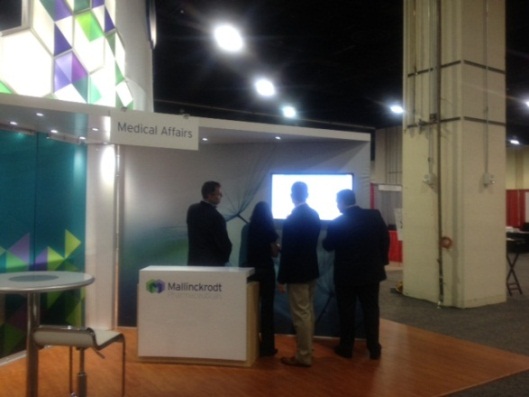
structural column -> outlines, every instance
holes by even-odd
[[[403,122],[403,282],[405,295],[438,303],[442,306],[473,307],[506,301],[505,180],[506,156],[505,129],[505,5],[503,0],[404,0],[404,100],[406,112]]]

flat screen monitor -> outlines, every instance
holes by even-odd
[[[336,204],[336,194],[341,190],[346,189],[350,189],[354,190],[354,175],[350,173],[275,173],[271,175],[271,204],[273,216],[275,220],[284,220],[292,211],[294,207],[291,198],[291,187],[296,181],[301,181],[307,183],[309,195],[307,201],[308,205],[317,211],[322,221],[327,221],[332,220],[341,215]]]

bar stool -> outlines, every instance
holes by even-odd
[[[515,238],[511,237],[507,237],[507,251],[506,255],[509,268],[506,280],[506,284],[509,295],[512,296],[512,291],[517,291],[521,294],[523,294],[520,284],[515,271],[515,267],[520,253],[527,252],[527,243],[525,239]],[[511,259],[510,254],[514,255]]]
[[[123,334],[119,332],[110,330],[99,330],[86,327],[58,326],[50,325],[40,325],[33,333],[34,342],[40,347],[49,346],[69,346],[69,384],[71,396],[82,397],[86,397],[87,393],[87,376],[84,366],[84,353],[86,349],[91,348],[101,357],[104,358],[103,354],[99,351],[115,342],[122,342],[122,379],[121,396],[125,396],[125,338]],[[75,348],[80,351],[79,366],[79,371],[77,377],[77,395],[73,389],[73,349]]]

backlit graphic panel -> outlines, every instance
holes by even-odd
[[[52,98],[69,101],[115,107],[134,107],[131,90],[125,79],[125,49],[115,25],[116,0],[20,0],[11,15],[4,16],[0,21],[0,58],[9,62],[0,62],[0,92],[30,96]],[[22,25],[18,20],[28,20],[28,26]]]

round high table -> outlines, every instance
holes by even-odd
[[[28,310],[27,319],[26,356],[26,397],[38,397],[38,348],[32,339],[33,332],[40,322],[40,294],[43,293],[68,290],[77,289],[90,284],[94,282],[94,277],[88,274],[78,272],[60,271],[27,271],[23,272],[4,273],[0,274],[0,293],[9,294],[22,294],[27,296],[27,306]]]

